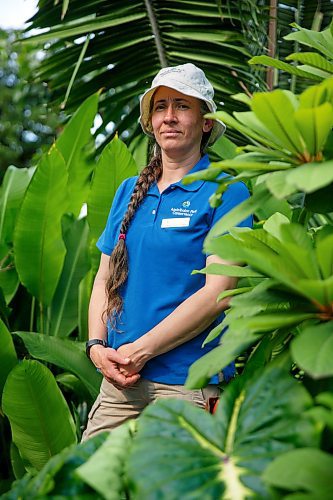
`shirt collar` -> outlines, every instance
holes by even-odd
[[[177,182],[170,185],[170,187],[174,186],[180,188],[185,191],[198,191],[205,181],[203,180],[199,180],[187,185],[182,184],[182,180]],[[204,169],[208,168],[210,162],[209,158],[206,153],[194,166],[187,174],[188,175]],[[159,194],[157,186],[155,181],[149,188],[147,194],[153,195]]]
[[[194,166],[187,174],[188,175],[208,168],[210,162],[209,158],[207,154],[205,154]],[[184,185],[181,180],[173,185],[177,186],[186,191],[196,191],[202,186],[205,181],[201,180],[195,181],[190,184]]]

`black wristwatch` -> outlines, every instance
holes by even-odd
[[[86,342],[86,354],[89,359],[90,359],[90,350],[93,345],[103,345],[101,346],[106,347],[108,346],[106,341],[101,339],[91,339]]]

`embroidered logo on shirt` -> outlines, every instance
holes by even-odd
[[[171,210],[173,216],[180,216],[185,217],[183,216],[191,217],[198,212],[196,210],[185,208],[178,208],[172,207]],[[189,205],[185,205],[188,206],[189,206],[191,202],[183,202],[182,206],[184,206],[184,203],[188,203]]]
[[[182,205],[184,208],[188,208],[190,205],[190,201],[184,201]]]

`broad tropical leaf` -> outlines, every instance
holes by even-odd
[[[101,381],[101,376],[96,370],[92,363],[88,359],[85,354],[85,349],[83,343],[58,338],[32,332],[14,332],[21,337],[24,342],[26,347],[32,356],[60,367],[76,375],[85,385],[92,396],[96,398],[98,394]]]
[[[106,224],[108,214],[116,191],[122,181],[131,176],[137,175],[137,166],[132,156],[123,142],[116,136],[109,145],[105,147],[96,166],[88,198],[88,221],[90,229],[91,247],[93,262],[93,270],[96,270],[99,262],[100,254],[94,247]]]
[[[0,289],[2,290],[6,304],[9,304],[16,292],[19,285],[19,279],[16,271],[13,256],[11,251],[8,255],[1,260],[0,269]]]
[[[88,227],[86,219],[76,220],[72,217],[66,216],[63,220],[63,238],[67,251],[61,275],[53,298],[49,310],[48,318],[50,322],[49,330],[49,334],[60,337],[67,337],[78,326],[78,291],[80,282],[88,271],[90,266],[88,251]]]
[[[14,228],[18,211],[20,207],[26,189],[34,172],[34,168],[27,169],[25,168],[17,168],[14,166],[9,166],[6,171],[4,176],[3,183],[0,190],[0,288],[2,288],[7,304],[11,301],[16,292],[19,282],[18,276],[14,265],[12,251],[11,249],[12,245]]]
[[[308,46],[327,56],[328,58],[332,58],[333,48],[333,38],[332,33],[330,27],[320,32],[303,28],[295,23],[291,26],[299,30],[292,32],[284,38],[287,40],[295,40],[300,43],[304,45]]]
[[[107,432],[98,435],[79,445],[72,445],[63,450],[55,456],[51,457],[41,471],[34,476],[27,475],[19,481],[16,481],[10,491],[2,496],[3,500],[13,500],[19,498],[34,498],[48,496],[59,496],[63,498],[83,498],[87,496],[99,500],[102,498],[76,476],[76,469],[88,459],[101,445],[107,436]]]
[[[0,320],[0,343],[1,347],[0,352],[0,405],[1,403],[1,397],[4,386],[9,373],[11,372],[12,368],[16,365],[18,361],[11,334],[10,333],[1,319]]]
[[[252,75],[246,62],[249,56],[248,47],[257,52],[257,46],[252,43],[254,30],[243,31],[238,7],[232,4],[222,18],[219,6],[214,2],[179,0],[170,4],[161,1],[147,2],[143,0],[131,1],[113,0],[111,10],[101,2],[87,2],[83,4],[75,0],[71,1],[62,23],[62,9],[60,4],[54,5],[53,0],[48,0],[39,5],[39,10],[32,20],[31,28],[51,28],[43,33],[30,32],[29,41],[48,42],[46,49],[47,54],[38,75],[42,80],[50,82],[56,103],[62,103],[72,76],[76,71],[76,78],[68,100],[68,110],[72,110],[90,95],[102,88],[107,87],[99,109],[104,122],[100,130],[110,139],[118,132],[122,138],[137,136],[142,132],[137,121],[139,114],[139,96],[145,90],[155,74],[163,67],[191,62],[202,67],[216,89],[216,102],[223,102],[230,109],[241,109],[241,104],[230,101],[230,95],[247,86],[252,90],[258,85],[263,89],[263,81],[259,75]],[[267,14],[257,7],[253,26],[258,26],[258,18],[266,22]],[[80,66],[76,66],[89,33],[90,41]],[[252,20],[252,10],[247,14]],[[264,27],[262,40],[266,39]]]
[[[333,464],[333,457],[321,450],[310,448],[303,448],[305,449],[291,450],[278,457],[268,466],[263,475],[263,480],[268,484],[272,486],[292,493],[289,498],[301,498],[305,500],[324,498],[331,498],[333,495],[333,480],[332,476]]]
[[[91,293],[92,288],[93,284],[94,276],[92,269],[89,270],[89,271],[80,283],[78,291],[78,341],[88,341],[88,311]]]
[[[57,454],[63,449],[76,441],[74,422],[66,402],[51,372],[43,365],[37,361],[24,360],[12,370],[7,379],[3,393],[3,410],[10,422],[14,442],[18,448],[23,459],[29,463],[34,469],[39,470],[46,464],[50,457]]]
[[[125,473],[128,458],[131,452],[131,445],[133,441],[133,431],[135,427],[135,421],[128,422],[113,430],[112,432],[95,454],[76,470],[76,474],[80,477],[82,481],[88,484],[104,498],[108,500],[119,500],[123,495],[126,488],[126,478]]]
[[[317,441],[315,426],[301,417],[304,411],[311,406],[311,399],[305,390],[283,369],[271,366],[249,379],[243,377],[231,383],[222,395],[216,414],[213,416],[181,400],[165,401],[161,400],[147,408],[138,422],[138,431],[134,440],[128,466],[129,478],[136,498],[246,498],[257,495],[262,498],[269,497],[268,492],[260,477],[261,473],[275,457],[302,444],[315,445]],[[293,425],[296,417],[299,425]]]
[[[50,304],[56,288],[63,264],[66,250],[62,239],[61,218],[66,211],[68,206],[67,181],[68,174],[64,160],[56,148],[52,147],[49,153],[43,156],[39,165],[28,188],[19,213],[17,219],[14,236],[14,247],[16,268],[21,281],[33,296],[37,298],[44,305]]]
[[[68,193],[69,197],[68,210],[77,216],[82,208],[82,204],[86,201],[89,188],[89,183],[93,168],[92,162],[87,159],[88,153],[87,148],[92,138],[90,130],[92,126],[97,110],[99,91],[85,100],[75,113],[56,142],[56,146],[61,153],[65,161],[68,172]]]
[[[27,169],[25,168],[17,168],[11,165],[6,170],[0,192],[0,246],[1,248],[12,242],[12,238],[16,217],[22,201],[24,194],[34,172],[34,168]]]
[[[301,330],[291,344],[291,353],[298,366],[313,378],[317,379],[323,377],[333,376],[332,358],[333,354],[333,321],[328,321],[328,322],[306,326]]]

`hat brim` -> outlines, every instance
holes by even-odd
[[[151,100],[157,88],[163,86],[159,84],[148,89],[142,96],[140,100],[140,123],[144,133],[150,137],[155,138],[151,127],[150,118]],[[176,80],[169,79],[168,84],[162,84],[165,86],[171,88],[189,96],[194,97],[206,103],[209,110],[212,113],[216,111],[216,104],[211,100],[204,99],[201,94],[191,87],[190,86]],[[226,129],[226,125],[222,121],[213,119],[213,127],[208,142],[209,146],[215,143],[217,139],[223,135]]]

